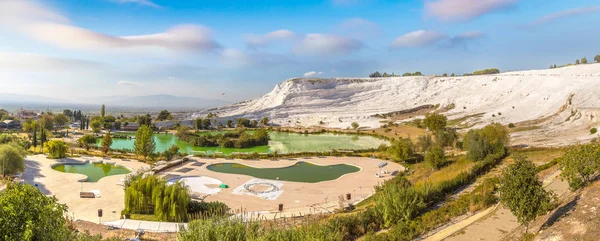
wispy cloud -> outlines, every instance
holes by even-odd
[[[256,49],[262,47],[266,47],[267,45],[277,41],[292,40],[296,38],[296,34],[290,30],[284,29],[279,29],[281,30],[276,30],[263,35],[251,34],[247,34],[245,37],[246,45],[251,49]]]
[[[367,46],[362,42],[351,38],[336,35],[316,33],[308,34],[294,47],[294,53],[301,55],[342,55],[351,53],[359,50]]]
[[[323,73],[324,72],[309,71],[311,72],[307,72],[302,75],[305,77],[312,77],[318,75],[322,75]]]
[[[482,38],[486,36],[484,33],[476,31],[471,31],[462,33],[454,36],[450,36],[445,33],[434,31],[420,30],[411,32],[396,38],[391,44],[390,48],[394,49],[403,48],[413,48],[426,47],[436,45],[440,47],[447,48],[455,48],[459,47],[467,50],[467,45],[470,41]]]
[[[0,71],[21,72],[79,72],[102,71],[108,70],[108,66],[102,63],[93,61],[78,59],[58,57],[32,53],[0,52]]]
[[[160,8],[160,6],[156,4],[149,0],[111,0],[111,1],[123,4],[130,3],[132,3],[147,6],[156,8]]]
[[[392,42],[391,47],[396,48],[423,47],[431,45],[449,37],[445,34],[440,32],[434,31],[418,30],[403,35],[398,37]]]
[[[121,80],[117,82],[117,85],[123,87],[129,88],[133,87],[137,87],[142,86],[142,84],[138,82],[133,81]]]
[[[513,7],[519,0],[440,0],[432,1],[426,0],[425,5],[425,14],[429,17],[433,17],[442,21],[453,22],[466,22],[482,16],[486,14]]]
[[[600,7],[584,7],[580,8],[570,9],[564,11],[556,12],[549,14],[543,16],[529,23],[523,25],[519,25],[516,27],[527,30],[532,30],[542,25],[548,24],[555,21],[566,18],[574,16],[582,15],[596,12],[600,10]]]
[[[93,31],[70,24],[67,18],[41,5],[31,2],[17,2],[10,1],[6,2],[0,2],[0,13],[3,24],[1,26],[10,30],[15,31],[45,43],[67,49],[79,49],[94,50],[112,48],[155,47],[173,50],[198,51],[209,51],[220,48],[220,45],[212,39],[211,32],[209,28],[199,25],[179,25],[171,28],[164,32],[146,35],[124,36],[114,36]],[[41,17],[32,14],[41,13]]]
[[[362,39],[376,36],[380,33],[380,29],[379,25],[373,22],[363,18],[356,17],[352,18],[346,19],[340,23],[338,27],[342,34],[356,38]]]

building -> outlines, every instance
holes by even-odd
[[[17,129],[21,128],[21,125],[19,121],[13,120],[5,120],[3,122],[5,126],[4,128],[11,129]]]
[[[129,122],[125,125],[121,126],[121,130],[124,131],[137,131],[139,128],[140,127],[138,123],[136,122]]]
[[[18,119],[22,120],[31,119],[37,120],[39,118],[39,114],[36,112],[32,110],[28,110],[21,108],[22,109],[18,110],[17,115]]]

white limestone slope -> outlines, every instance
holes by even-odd
[[[351,123],[357,121],[361,126],[380,127],[380,120],[372,115],[404,110],[428,104],[444,107],[454,104],[454,108],[445,113],[453,118],[480,113],[485,113],[478,123],[482,125],[493,121],[505,124],[542,119],[544,127],[536,132],[541,135],[538,139],[560,130],[567,130],[576,127],[581,131],[589,132],[589,127],[594,125],[600,116],[600,64],[586,64],[555,69],[520,71],[490,75],[461,77],[430,77],[352,78],[314,79],[303,78],[289,79],[279,84],[269,93],[259,98],[212,110],[222,117],[229,116],[255,118],[267,116],[276,124],[309,126],[316,125],[340,128],[347,128]],[[570,142],[592,138],[591,137],[570,139]],[[200,117],[206,113],[197,113]],[[569,121],[564,121],[573,114]]]

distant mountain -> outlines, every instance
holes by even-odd
[[[70,101],[66,100],[54,98],[49,97],[34,95],[18,94],[10,93],[0,93],[0,103],[66,103]]]
[[[168,95],[149,95],[147,96],[136,96],[132,97],[124,96],[115,96],[100,98],[103,104],[117,106],[127,107],[148,108],[193,109],[201,109],[221,106],[231,104],[229,101],[205,99],[199,98]]]

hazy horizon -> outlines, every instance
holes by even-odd
[[[10,1],[0,1],[0,92],[43,96],[87,103],[95,98],[117,96],[173,95],[218,100],[232,103],[257,97],[269,92],[275,84],[292,77],[364,77],[375,71],[399,74],[418,71],[425,74],[466,73],[485,68],[498,68],[503,71],[546,68],[552,64],[563,65],[586,56],[590,62],[597,53],[594,40],[600,36],[594,25],[600,20],[597,2],[592,0],[552,1],[497,0],[491,1],[466,0],[398,1],[366,0],[311,0],[298,2],[267,0],[260,4],[221,1],[201,3],[190,1],[144,0],[36,1]]]

